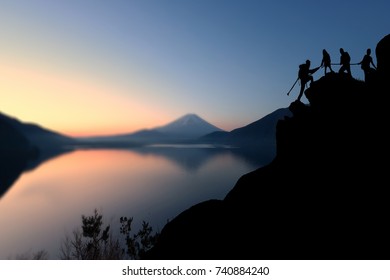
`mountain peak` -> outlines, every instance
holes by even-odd
[[[175,121],[173,122],[181,122],[183,124],[187,125],[193,123],[198,123],[207,122],[204,120],[196,114],[192,113],[189,113],[179,118]]]
[[[155,129],[160,132],[173,134],[180,135],[187,137],[200,137],[209,133],[217,131],[221,131],[223,130],[211,124],[200,117],[197,114],[191,113],[185,115],[171,122],[164,126]]]
[[[187,118],[188,116],[188,118],[192,117],[196,118],[200,118],[197,114],[193,113],[188,113],[181,117],[182,118]]]

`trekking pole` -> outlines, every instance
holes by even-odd
[[[287,95],[289,95],[291,91],[292,90],[299,79],[299,77],[298,77],[291,88],[288,92]]]

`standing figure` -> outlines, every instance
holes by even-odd
[[[339,73],[342,73],[347,72],[347,73],[351,78],[352,76],[350,66],[350,57],[349,53],[343,50],[343,48],[340,48],[340,55],[341,53],[340,60],[340,64],[341,66],[339,70]]]
[[[307,82],[313,82],[313,79],[312,74],[313,74],[321,67],[313,68],[315,69],[310,69],[310,64],[311,64],[310,60],[306,60],[306,63],[299,66],[298,78],[300,79],[301,86],[299,95],[298,96],[297,101],[301,101],[300,100],[302,96]]]
[[[369,76],[375,69],[376,71],[376,67],[371,56],[371,50],[372,49],[368,48],[361,62],[357,63],[362,66],[361,67],[361,68],[364,72],[365,78],[366,83],[367,81]],[[369,67],[372,65],[374,68]]]
[[[329,54],[324,48],[323,51],[323,57],[320,67],[324,67],[325,68],[324,70],[324,74],[325,76],[327,72],[327,68],[329,68],[332,73],[334,72],[331,67],[331,59]]]

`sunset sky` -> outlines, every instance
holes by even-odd
[[[371,47],[375,64],[375,47],[378,41],[390,32],[390,0],[357,1],[269,0],[67,0],[60,1],[40,0],[0,0],[0,112],[15,117],[24,122],[33,122],[62,133],[75,136],[118,134],[163,125],[187,113],[195,113],[215,125],[228,131],[251,123],[279,108],[286,107],[296,98],[299,90],[297,85],[288,97],[287,92],[297,78],[298,65],[310,58],[313,67],[320,65],[324,47],[330,53],[333,63],[339,63],[339,47],[349,52],[353,63],[360,62],[367,49]],[[353,77],[363,79],[363,73],[359,66],[352,66]],[[321,68],[313,77],[317,80],[324,73]]]

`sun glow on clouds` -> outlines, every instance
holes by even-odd
[[[125,89],[117,88],[113,85],[100,84],[72,76],[65,76],[56,74],[34,67],[29,67],[4,63],[0,67],[0,94],[1,106],[0,111],[23,121],[37,123],[47,128],[73,136],[80,136],[103,135],[131,132],[138,129],[147,128],[161,122],[158,109],[149,105],[145,106],[137,100],[137,96],[141,96],[147,94],[140,89]]]

